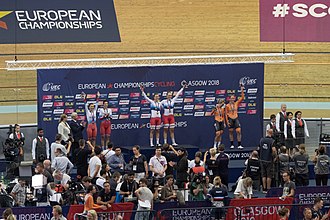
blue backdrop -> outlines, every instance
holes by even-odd
[[[149,142],[149,126],[150,108],[141,95],[139,87],[140,83],[144,84],[147,95],[152,98],[154,93],[159,93],[161,99],[165,99],[167,91],[177,92],[180,88],[183,80],[187,81],[189,86],[180,97],[175,105],[175,111],[176,127],[175,131],[177,144],[188,144],[205,148],[212,146],[214,137],[213,117],[208,116],[216,102],[217,98],[225,98],[227,102],[230,95],[240,96],[240,83],[244,85],[246,96],[239,109],[239,117],[242,127],[242,146],[253,147],[257,146],[260,138],[263,134],[263,98],[264,64],[230,64],[226,65],[203,65],[181,66],[146,67],[114,68],[38,70],[38,125],[45,129],[46,136],[53,140],[57,130],[58,119],[62,113],[69,114],[76,110],[81,120],[85,119],[85,104],[81,97],[82,92],[87,93],[87,101],[95,101],[97,90],[101,95],[99,101],[101,108],[102,100],[108,100],[113,112],[111,140],[118,146],[129,146],[137,144],[147,146]],[[223,144],[229,145],[227,128],[224,135]]]

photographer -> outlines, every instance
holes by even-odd
[[[60,134],[56,134],[55,139],[55,143],[54,141],[51,145],[51,154],[50,152],[51,161],[53,161],[55,157],[55,150],[58,148],[60,148],[63,153],[63,154],[67,155],[68,153],[68,151],[65,146],[61,144],[62,142],[62,135]]]
[[[32,140],[32,155],[33,163],[36,164],[40,162],[43,163],[44,160],[49,159],[50,155],[49,154],[49,144],[48,139],[43,137],[44,135],[44,131],[42,128],[38,128],[37,132],[38,136]]]
[[[55,170],[53,174],[54,179],[54,183],[56,184],[60,184],[62,188],[64,188],[66,191],[69,187],[69,182],[71,181],[71,177],[68,175],[64,173],[63,173],[59,170]]]
[[[73,165],[70,161],[65,155],[60,148],[58,148],[55,150],[55,154],[56,156],[52,162],[52,168],[59,170],[63,173],[70,174],[71,171],[73,167]]]
[[[54,180],[52,176],[48,171],[44,169],[44,165],[42,163],[38,163],[36,166],[35,171],[36,174],[43,174],[47,179],[47,183],[53,182]]]
[[[315,174],[316,186],[321,186],[321,182],[323,186],[327,186],[329,171],[329,156],[325,154],[325,146],[321,145],[316,151],[316,153],[315,157],[313,161],[315,163],[315,167],[314,168]]]
[[[240,199],[244,198],[245,199],[251,199],[253,194],[252,188],[253,182],[251,178],[249,177],[247,177],[243,179],[240,179],[237,185],[235,192],[234,191],[235,198]]]
[[[202,174],[195,174],[193,177],[192,181],[190,184],[190,194],[193,201],[202,201],[204,200],[206,195],[207,195],[207,190],[204,178]]]

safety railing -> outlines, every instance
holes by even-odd
[[[124,210],[122,211],[100,212],[97,212],[98,220],[129,220],[133,219],[144,220],[154,220],[158,219],[156,211],[152,210]],[[85,213],[76,213],[74,216],[74,220],[84,220],[88,219],[87,215],[89,214]]]

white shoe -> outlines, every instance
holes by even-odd
[[[233,145],[231,145],[230,149],[234,149],[236,147]]]
[[[243,149],[244,147],[240,145],[239,147],[238,145],[238,149]]]
[[[151,143],[150,147],[154,147],[153,143],[152,145]]]
[[[172,142],[172,146],[178,146],[178,144],[174,142],[173,144]]]

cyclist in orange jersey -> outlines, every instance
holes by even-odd
[[[213,110],[212,109],[211,115],[214,115],[214,119],[215,119],[214,123],[215,131],[214,148],[218,149],[218,145],[219,147],[221,143],[221,138],[224,131],[225,126],[226,128],[225,117],[225,103],[224,99],[219,99],[217,104]]]
[[[233,94],[230,98],[230,99],[229,103],[226,106],[226,120],[229,130],[229,135],[231,146],[230,148],[233,149],[234,147],[234,128],[235,130],[237,135],[238,149],[243,149],[242,145],[241,144],[241,127],[240,123],[238,119],[238,109],[239,105],[244,99],[244,88],[245,87],[241,86],[241,96],[235,103],[236,98]]]

